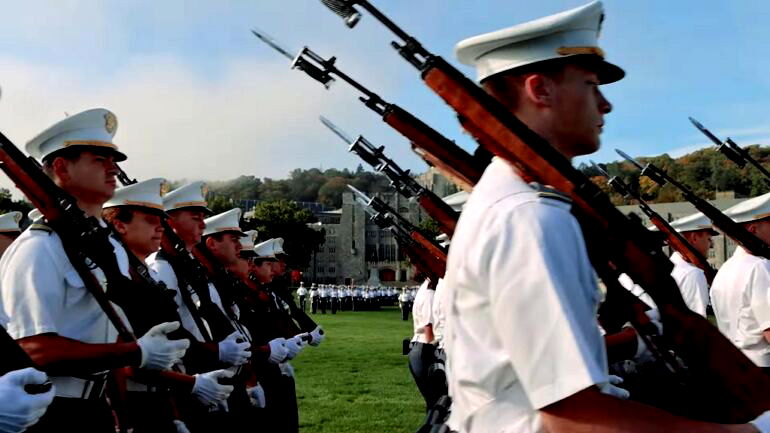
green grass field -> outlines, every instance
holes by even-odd
[[[300,430],[304,433],[330,433],[363,432],[403,433],[416,431],[424,417],[424,401],[420,395],[408,370],[407,357],[401,354],[401,340],[412,335],[412,321],[401,321],[398,307],[389,307],[380,311],[364,312],[343,312],[332,316],[328,310],[326,315],[316,314],[310,316],[325,329],[327,338],[318,348],[308,347],[292,363],[295,369],[300,417]]]

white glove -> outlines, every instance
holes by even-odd
[[[40,394],[29,394],[24,390],[24,386],[30,384],[43,384],[47,379],[46,374],[30,367],[19,370],[11,371],[0,377],[0,432],[21,432],[38,421],[54,398],[55,391],[53,386],[48,392]]]
[[[625,400],[630,397],[630,392],[625,389],[621,388],[617,386],[623,383],[623,379],[621,377],[613,375],[608,375],[608,382],[599,385],[600,392],[609,395],[613,396],[617,398]]]
[[[160,370],[168,369],[173,365],[179,362],[184,355],[190,344],[189,340],[169,340],[167,334],[174,331],[179,328],[180,322],[167,322],[155,326],[148,331],[137,342],[141,350],[141,359],[140,368],[144,368]]]
[[[750,422],[760,433],[770,433],[770,411],[766,411],[761,415],[754,420]]]
[[[294,370],[292,365],[288,362],[284,362],[279,365],[282,375],[283,375],[294,378]]]
[[[191,433],[184,422],[180,420],[173,420],[173,422],[176,428],[177,433]]]
[[[195,383],[192,392],[205,407],[214,406],[226,400],[234,389],[233,385],[222,385],[217,381],[220,379],[233,377],[234,372],[229,370],[217,370],[215,371],[195,375]]]
[[[250,399],[251,405],[256,408],[266,408],[266,400],[264,391],[261,385],[259,383],[255,386],[247,389],[247,393]]]
[[[286,346],[286,339],[282,338],[278,338],[271,340],[268,344],[270,350],[270,354],[268,359],[270,363],[277,364],[283,362],[286,358],[288,354],[288,350]]]
[[[300,334],[289,339],[287,339],[285,344],[288,350],[287,360],[294,359],[304,347],[304,343],[302,339]]]
[[[314,330],[310,332],[310,337],[311,335],[312,339],[309,343],[310,345],[315,346],[319,346],[321,342],[325,340],[325,334],[322,333],[323,331],[321,327],[317,326]]]
[[[251,356],[251,352],[250,349],[251,345],[243,336],[240,332],[235,331],[222,341],[218,343],[219,353],[219,360],[224,363],[234,366],[238,366],[246,363]],[[239,338],[243,342],[238,342]]]

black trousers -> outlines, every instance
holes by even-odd
[[[105,399],[93,400],[71,398],[55,397],[43,417],[26,431],[32,433],[58,433],[67,432],[90,433],[115,433],[115,419],[112,412]]]
[[[267,428],[263,431],[274,433],[297,433],[299,424],[298,408],[296,396],[295,382],[293,378],[283,375],[276,376],[271,374],[269,378],[266,378],[261,382],[265,392],[266,406],[264,410],[268,415],[266,424]]]
[[[176,433],[176,428],[173,423],[174,415],[174,411],[170,397],[170,392],[128,392],[126,400],[127,414],[134,429],[133,433],[150,433],[161,432]]]
[[[443,369],[437,368],[436,346],[431,344],[417,343],[413,343],[408,356],[409,362],[409,368],[417,386],[426,403],[426,411],[433,407],[438,399],[442,396],[447,394],[447,390],[446,377],[443,373]]]
[[[409,311],[408,304],[404,303],[401,303],[400,307],[401,311],[401,317],[403,321],[407,321],[409,316]]]
[[[317,297],[312,297],[311,300],[311,310],[312,314],[316,314],[318,309],[318,304],[319,302]]]
[[[331,313],[335,315],[339,307],[339,298],[331,298]]]
[[[306,311],[306,306],[305,301],[306,297],[304,296],[299,296],[300,307],[302,311]]]

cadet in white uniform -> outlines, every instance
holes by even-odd
[[[300,307],[302,311],[306,311],[306,298],[308,294],[308,290],[304,287],[304,283],[300,281],[300,286],[297,291],[298,298],[299,298]]]
[[[52,372],[51,379],[56,386],[56,396],[47,413],[30,431],[114,431],[114,421],[103,395],[105,375],[108,370],[128,366],[165,370],[182,358],[189,344],[186,340],[172,341],[165,336],[180,325],[169,323],[154,327],[136,342],[117,342],[117,331],[86,287],[68,259],[58,234],[42,226],[25,231],[8,249],[0,262],[0,288],[4,313],[9,317],[8,331],[44,371]],[[103,204],[112,197],[116,186],[116,162],[126,158],[111,141],[117,126],[115,115],[105,109],[93,109],[68,117],[40,134],[26,145],[27,152],[42,162],[45,170],[61,188],[73,195],[84,213],[100,219]],[[116,239],[110,237],[118,267],[123,275],[128,276],[128,254]],[[102,284],[106,278],[99,268],[92,272]]]
[[[440,396],[447,394],[445,378],[441,375],[440,381],[436,381],[434,365],[437,361],[435,339],[433,332],[433,307],[435,288],[430,279],[426,279],[419,288],[412,307],[414,336],[411,341],[409,356],[409,369],[426,403],[426,411],[433,407]]]
[[[770,372],[770,260],[752,255],[738,245],[732,256],[720,268],[712,284],[711,298],[719,329],[729,339],[750,359],[759,366]],[[765,242],[770,244],[770,193],[743,202],[723,212],[734,220],[744,225],[747,229]]]
[[[670,258],[674,266],[671,274],[679,287],[683,298],[687,306],[693,311],[705,317],[709,303],[709,286],[704,271],[686,260],[679,252],[673,252]],[[720,235],[711,226],[709,220],[700,212],[669,223],[705,258],[709,257],[708,252],[712,245],[711,237]]]
[[[603,394],[599,391],[608,381],[606,350],[596,319],[600,295],[579,224],[570,212],[571,203],[554,192],[543,194],[522,179],[510,164],[496,157],[485,171],[465,205],[452,240],[447,265],[446,284],[453,289],[446,343],[453,403],[450,426],[464,432],[591,432],[718,431],[722,428],[678,418],[656,409]],[[612,110],[598,86],[622,79],[624,72],[605,61],[597,40],[604,9],[598,1],[579,8],[503,30],[471,38],[459,43],[456,52],[461,62],[476,66],[483,87],[568,159],[598,149],[603,116]],[[740,426],[736,431],[752,431],[752,426]]]
[[[310,297],[311,309],[312,314],[316,314],[318,307],[318,289],[315,283],[312,283],[309,295]]]

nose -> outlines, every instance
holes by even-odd
[[[603,94],[603,93],[599,92],[599,110],[601,113],[606,114],[612,111],[612,107],[611,103],[607,100]]]

